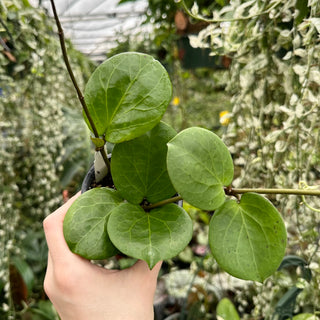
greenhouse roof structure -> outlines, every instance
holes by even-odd
[[[55,4],[64,32],[66,38],[69,38],[77,49],[95,61],[101,61],[105,59],[108,51],[117,45],[117,40],[123,40],[129,35],[147,31],[148,25],[142,25],[144,19],[148,4],[147,0],[138,0],[119,4],[119,0],[54,0]],[[50,0],[29,0],[35,6],[41,6],[48,10],[48,13],[53,16]]]

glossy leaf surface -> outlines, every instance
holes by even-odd
[[[115,145],[112,155],[111,167],[111,171],[114,183],[116,187],[125,199],[134,204],[140,204],[145,197],[151,203],[157,202],[173,196],[176,192],[172,185],[167,172],[166,155],[167,157],[167,142],[176,135],[175,130],[165,123],[161,122],[154,128],[143,135],[135,139]]]
[[[219,265],[227,272],[236,277],[247,280],[253,280],[262,282],[278,268],[284,256],[286,245],[286,230],[281,216],[274,206],[265,198],[257,194],[251,193],[242,195],[240,203],[234,200],[228,200],[219,208],[215,212],[210,222],[209,229],[209,243],[213,254]]]
[[[233,176],[233,164],[231,156],[227,148],[219,137],[210,131],[202,128],[192,127],[181,132],[172,139],[168,144],[168,153],[167,160],[168,172],[172,182],[178,193],[189,203],[198,208],[205,210],[213,210],[219,207],[225,200],[224,186],[228,185],[232,182]]]
[[[104,259],[112,256],[118,252],[111,242],[107,233],[107,223],[111,212],[123,201],[118,192],[108,188],[96,188],[88,191],[81,195],[70,207],[65,217],[63,225],[63,230],[65,239],[71,251],[87,259]]]
[[[144,54],[130,52],[132,53],[122,53],[112,57],[100,65],[91,76],[86,86],[84,96],[91,116],[100,136],[104,134],[107,141],[114,143],[130,140],[143,134],[154,127],[161,119],[171,99],[172,93],[172,86],[168,74],[162,65],[151,56]],[[89,123],[85,115],[84,116],[89,127]]]
[[[170,204],[154,209],[147,213],[139,206],[128,203],[124,203],[114,210],[110,217],[108,224],[108,232],[111,240],[118,249],[125,254],[135,258],[145,260],[151,269],[159,261],[163,259],[168,259],[176,255],[185,248],[191,239],[193,228],[191,219],[184,209],[175,204]]]

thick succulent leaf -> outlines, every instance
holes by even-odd
[[[154,128],[143,135],[135,139],[115,145],[112,155],[111,170],[113,181],[116,187],[125,199],[134,204],[140,204],[145,197],[151,203],[157,202],[173,196],[176,192],[172,185],[167,172],[166,155],[167,157],[167,142],[176,135],[175,130],[165,123],[161,122]]]
[[[193,229],[191,219],[184,209],[175,204],[170,204],[154,209],[149,212],[145,212],[140,206],[128,203],[124,203],[115,209],[109,218],[108,227],[108,232],[111,240],[119,250],[129,256],[146,261],[151,270],[157,262],[164,259],[168,259],[176,255],[185,248],[191,239]]]
[[[213,254],[219,265],[227,272],[236,277],[247,280],[252,280],[262,282],[278,268],[285,254],[286,242],[286,230],[282,219],[279,213],[273,205],[265,198],[257,194],[251,193],[242,195],[240,203],[234,200],[228,200],[220,207],[215,212],[210,222],[209,229],[209,243]]]
[[[202,128],[192,127],[181,132],[172,139],[168,144],[167,166],[169,175],[174,186],[178,193],[188,202],[194,206],[204,210],[213,210],[219,207],[225,200],[224,186],[228,185],[232,182],[233,176],[233,164],[231,156],[227,148],[220,138],[210,131]]]
[[[99,135],[105,134],[105,139],[110,142],[117,143],[135,138],[143,134],[154,127],[161,119],[171,99],[172,93],[172,86],[168,74],[163,66],[151,56],[144,54],[130,52],[132,53],[122,53],[112,57],[100,65],[91,76],[86,86],[84,97],[90,113]],[[86,121],[90,129],[90,125],[85,115],[84,116]]]
[[[93,260],[98,259],[104,259],[112,256],[118,252],[110,240],[107,231],[107,223],[111,213],[123,200],[117,191],[107,188],[94,188],[82,194],[70,207],[65,217],[63,225],[63,230],[65,239],[71,251],[87,259]]]

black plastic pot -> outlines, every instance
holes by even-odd
[[[94,165],[92,165],[86,175],[82,183],[81,188],[81,193],[88,191],[95,182],[95,174]]]
[[[112,188],[113,187],[113,183],[111,175],[109,174],[105,177],[98,183],[96,183],[95,178],[95,171],[94,164],[93,164],[88,171],[82,183],[81,188],[81,193],[83,193],[93,188],[100,186],[107,186]],[[107,156],[109,161],[111,161],[111,154],[110,152]]]
[[[86,175],[82,183],[81,189],[81,193],[83,193],[97,186],[95,179],[95,172],[94,165],[92,165]],[[104,186],[113,187],[113,183],[112,178],[110,175],[107,175],[100,183],[99,181],[99,185]],[[183,206],[183,200],[180,200],[175,203],[181,207]]]
[[[81,188],[81,193],[83,193],[93,188],[100,186],[108,187],[112,188],[114,187],[112,178],[110,174],[109,174],[105,177],[98,183],[96,183],[95,178],[95,172],[94,165],[92,165],[86,175],[83,181]]]

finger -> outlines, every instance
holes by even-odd
[[[73,197],[66,203],[50,215],[44,220],[43,225],[48,246],[50,255],[53,263],[58,259],[60,259],[71,254],[71,252],[68,247],[65,241],[63,234],[63,222],[65,215],[67,211],[75,200],[80,196],[80,192]]]

